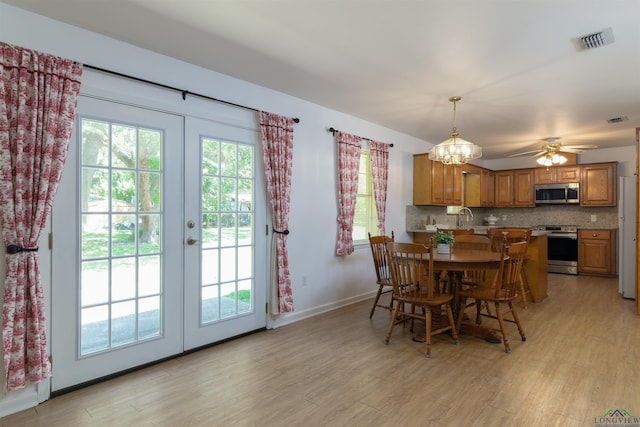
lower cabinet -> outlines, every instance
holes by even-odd
[[[529,288],[530,293],[529,297],[534,302],[539,302],[548,296],[548,271],[547,267],[548,259],[548,235],[542,235],[540,236],[532,236],[529,243],[524,267],[526,278]]]
[[[414,232],[413,234],[412,232],[413,238],[412,237],[413,243],[419,243],[426,244],[430,243],[433,236],[434,236],[435,232]]]
[[[578,265],[579,273],[584,274],[592,274],[612,276],[616,274],[615,249],[615,230],[589,229],[580,229],[578,237]]]

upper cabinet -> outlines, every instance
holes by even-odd
[[[513,207],[513,196],[514,178],[513,171],[497,171],[495,174],[495,207]]]
[[[427,205],[431,204],[431,185],[430,181],[431,171],[431,162],[428,158],[428,154],[420,154],[414,155],[413,174],[413,205]]]
[[[427,153],[414,155],[414,160],[413,201],[413,205],[437,205],[441,206],[458,205],[462,205],[462,171],[460,166],[447,166],[439,162],[434,162],[429,159]]]
[[[480,197],[480,203],[482,207],[495,207],[495,172],[486,169],[482,169],[480,175],[480,186],[481,190]]]
[[[534,190],[534,169],[516,169],[518,170],[495,171],[495,207],[535,207]]]
[[[469,207],[491,207],[495,206],[495,172],[481,167],[470,164],[462,165],[462,177],[463,181],[462,190],[462,205]]]
[[[616,206],[616,199],[617,192],[616,179],[617,173],[616,168],[617,163],[603,163],[582,165],[581,169],[580,206]]]
[[[535,207],[535,202],[534,175],[534,169],[519,169],[514,171],[514,207]]]
[[[414,172],[413,205],[488,207],[535,207],[535,184],[580,183],[580,206],[615,206],[617,201],[617,174],[615,162],[552,167],[494,171],[470,164],[459,166],[446,166],[441,163],[429,160],[428,153],[414,155]]]
[[[577,164],[572,166],[564,166],[535,169],[535,184],[573,183],[579,183],[581,178],[581,167]]]

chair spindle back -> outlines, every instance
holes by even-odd
[[[524,241],[510,243],[505,239],[501,249],[502,259],[498,273],[498,280],[495,288],[496,292],[496,298],[505,299],[515,298],[518,294],[520,287],[520,277],[526,255],[528,242]],[[505,260],[505,255],[509,257]]]
[[[390,284],[391,279],[387,255],[386,243],[394,242],[394,235],[392,231],[391,237],[387,236],[371,236],[369,233],[369,239],[378,283]]]
[[[423,295],[427,298],[433,298],[434,291],[433,268],[433,252],[431,246],[427,246],[422,244],[391,242],[387,244],[387,253],[389,268],[390,266],[391,279],[394,289],[394,295],[403,298],[412,295]]]

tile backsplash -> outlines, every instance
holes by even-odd
[[[493,215],[499,218],[495,226],[527,226],[550,225],[573,225],[582,228],[604,228],[609,229],[618,227],[618,207],[586,207],[563,205],[553,205],[551,206],[540,206],[533,208],[471,208],[474,219],[464,224],[471,226],[477,226],[486,225],[484,218]],[[406,209],[406,231],[424,230],[424,226],[429,222],[433,223],[434,219],[437,224],[447,224],[450,228],[455,228],[456,222],[456,215],[447,215],[446,207],[428,206],[418,206],[408,205]],[[596,221],[592,221],[594,214]]]

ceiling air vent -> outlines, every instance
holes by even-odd
[[[623,122],[628,120],[628,116],[620,116],[622,117],[618,117],[612,118],[607,120],[607,123],[613,124]]]
[[[598,48],[612,43],[615,41],[613,35],[611,27],[608,28],[595,33],[579,37],[577,40],[581,50],[584,50]]]

